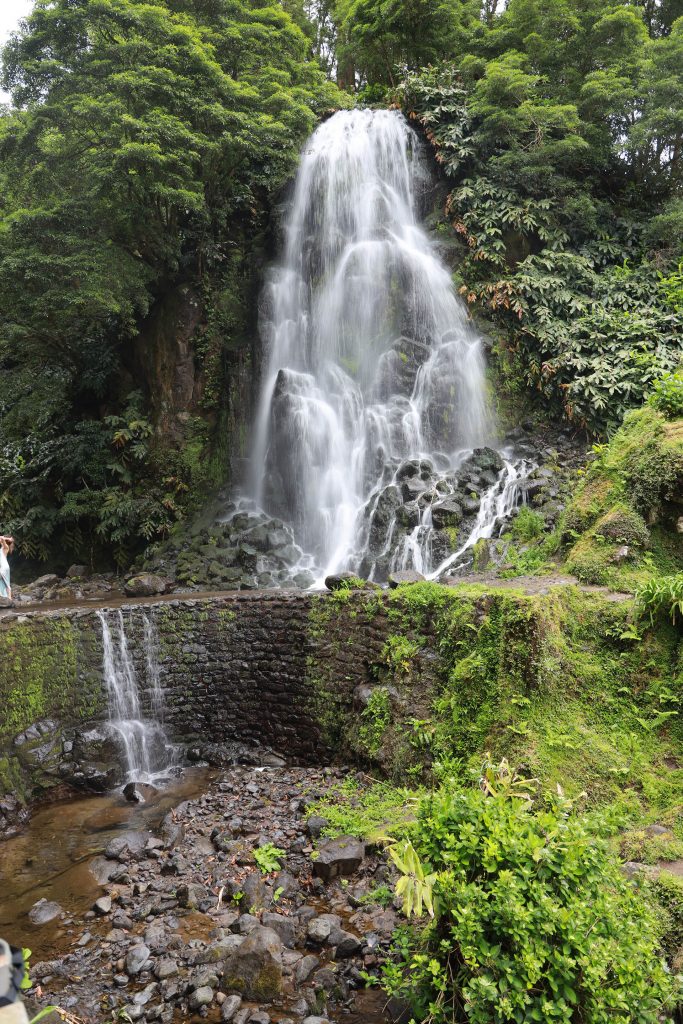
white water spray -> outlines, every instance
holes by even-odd
[[[101,627],[103,647],[103,673],[108,695],[110,728],[120,742],[125,764],[126,781],[150,781],[164,774],[170,766],[170,755],[173,748],[169,746],[163,727],[163,696],[160,681],[156,631],[152,620],[147,614],[143,614],[143,637],[146,683],[149,691],[151,718],[143,716],[136,667],[130,652],[123,612],[109,613],[99,610],[97,614]]]
[[[483,348],[453,287],[450,273],[419,223],[419,200],[432,184],[419,139],[397,111],[346,111],[335,114],[315,131],[303,153],[285,233],[284,254],[265,288],[261,324],[266,360],[253,446],[250,496],[256,505],[292,524],[298,544],[315,561],[320,579],[335,570],[378,571],[377,546],[384,547],[384,567],[409,564],[425,572],[444,559],[431,553],[429,511],[422,509],[418,532],[407,537],[393,523],[379,543],[375,515],[406,461],[425,462],[430,485],[461,462],[463,450],[482,444],[492,433],[485,402]]]

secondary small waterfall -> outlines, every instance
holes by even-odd
[[[146,690],[149,696],[149,717],[143,711],[136,667],[130,651],[123,611],[107,612],[100,610],[97,614],[101,627],[103,650],[103,673],[108,695],[110,727],[119,740],[124,758],[127,781],[149,781],[165,773],[171,765],[172,748],[167,739],[163,724],[164,703],[160,681],[157,636],[153,620],[149,614],[142,613],[142,638],[144,657]]]
[[[486,406],[482,346],[453,287],[450,273],[420,224],[420,200],[433,186],[419,138],[399,112],[358,110],[337,113],[317,129],[304,149],[286,224],[282,259],[268,280],[262,302],[261,329],[266,357],[252,456],[251,498],[256,506],[292,525],[296,541],[319,577],[346,568],[382,579],[392,567],[416,567],[427,573],[458,559],[453,544],[446,550],[444,533],[435,545],[429,505],[456,490],[455,470],[493,433]],[[399,506],[414,499],[421,504],[408,530]],[[502,462],[485,487],[498,487],[504,468]],[[482,487],[482,476],[475,477],[476,494]]]

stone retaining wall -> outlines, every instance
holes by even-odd
[[[143,707],[150,708],[150,692],[144,640],[144,616],[154,624],[161,686],[165,697],[165,728],[171,739],[198,750],[235,741],[269,747],[296,763],[321,763],[333,756],[319,719],[319,695],[310,682],[310,665],[322,658],[338,681],[333,698],[340,713],[350,711],[355,687],[368,680],[368,648],[366,642],[340,651],[331,626],[316,634],[314,609],[327,599],[321,595],[275,592],[238,592],[206,598],[122,604],[104,611],[115,634],[120,613],[138,678]],[[93,726],[107,718],[107,701],[102,669],[102,628],[95,609],[66,608],[6,615],[0,624],[0,791],[33,800],[61,782],[103,788],[115,778],[110,762],[117,760],[116,751]],[[352,602],[363,603],[363,594],[353,595]],[[380,631],[376,631],[374,646],[381,646]]]
[[[123,602],[102,609],[115,630],[120,614],[136,669],[144,708],[151,705],[145,643],[145,617],[153,623],[167,734],[193,754],[218,763],[230,756],[230,744],[243,743],[268,747],[291,762],[321,764],[337,757],[350,758],[397,777],[427,755],[415,747],[411,723],[430,718],[434,699],[450,686],[454,700],[475,717],[482,706],[533,686],[543,629],[536,602],[523,594],[500,588],[448,588],[425,584],[394,592],[350,591],[327,594],[267,591]],[[46,608],[4,615],[0,622],[0,791],[30,802],[62,784],[104,790],[122,778],[119,751],[102,723],[108,716],[102,668],[102,630],[96,609],[90,607]],[[0,800],[0,833],[13,812]],[[473,662],[469,650],[476,642],[481,648]]]

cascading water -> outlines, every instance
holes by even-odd
[[[169,744],[163,728],[163,694],[161,689],[155,627],[152,620],[147,614],[143,614],[142,627],[146,681],[152,718],[143,717],[136,667],[131,655],[122,611],[108,613],[100,610],[97,614],[101,627],[103,647],[103,673],[108,695],[110,728],[120,742],[125,763],[126,781],[147,782],[166,774],[171,764],[172,748]]]
[[[457,560],[460,547],[469,543],[434,527],[431,505],[458,494],[457,470],[465,463],[470,505],[483,488],[500,488],[504,462],[488,470],[472,460],[471,450],[491,436],[492,427],[486,408],[482,345],[453,289],[450,273],[419,223],[419,200],[432,186],[419,139],[397,111],[345,111],[336,114],[316,130],[303,152],[286,229],[283,259],[266,286],[262,308],[262,334],[267,355],[252,454],[251,497],[256,505],[292,525],[295,538],[319,577],[348,568],[382,580],[391,568],[414,567],[428,573]],[[479,518],[499,510],[494,499],[450,516],[481,535],[494,529],[494,520],[479,524]]]

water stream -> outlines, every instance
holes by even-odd
[[[517,497],[513,484],[521,469],[510,452],[487,481],[470,471],[467,481],[455,476],[474,448],[491,441],[495,429],[485,399],[483,346],[455,292],[449,270],[421,225],[425,197],[429,197],[433,181],[420,139],[398,111],[341,111],[321,125],[305,145],[286,222],[282,261],[271,272],[262,299],[261,330],[266,358],[252,452],[251,504],[291,525],[301,552],[297,567],[312,567],[320,581],[326,574],[349,569],[382,580],[393,567],[415,568],[434,575],[457,562],[480,536],[492,535],[499,515],[508,513]],[[462,516],[459,532],[434,528],[429,506],[450,496],[474,476],[473,495],[481,504]]]
[[[156,629],[150,614],[142,611],[142,634],[144,651],[145,687],[149,707],[143,710],[137,670],[131,653],[123,611],[119,609],[115,611],[97,610],[97,616],[101,626],[103,649],[103,674],[108,696],[109,726],[119,741],[124,760],[126,781],[155,782],[166,775],[173,762],[173,748],[166,736],[163,725],[164,705],[160,679]]]

